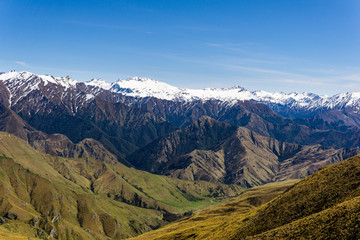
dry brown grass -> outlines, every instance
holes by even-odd
[[[248,190],[239,196],[227,202],[214,206],[208,207],[199,211],[193,216],[168,225],[154,231],[141,235],[135,239],[143,240],[157,239],[161,240],[180,239],[229,239],[234,236],[237,230],[234,226],[238,226],[242,220],[253,216],[257,208],[269,201],[283,192],[290,186],[299,180],[288,181],[268,184]]]

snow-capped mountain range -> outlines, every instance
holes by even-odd
[[[238,86],[230,88],[215,88],[195,89],[179,88],[166,83],[147,78],[138,77],[134,77],[123,80],[119,80],[113,83],[109,83],[101,79],[94,79],[83,83],[93,90],[86,94],[86,100],[91,100],[100,91],[94,91],[94,89],[99,89],[108,90],[115,93],[120,93],[124,95],[138,98],[153,97],[166,100],[185,102],[197,100],[215,100],[230,103],[234,103],[240,100],[248,100],[265,103],[275,109],[283,106],[289,108],[305,111],[315,111],[319,109],[324,109],[328,110],[335,109],[342,109],[350,106],[356,113],[360,108],[360,92],[351,92],[343,93],[332,96],[323,96],[307,92],[301,93],[288,93],[278,92],[274,93],[263,91],[250,91]],[[10,90],[10,94],[21,89],[24,96],[41,85],[45,86],[50,83],[61,87],[65,89],[75,88],[79,82],[68,77],[55,77],[48,75],[38,75],[28,72],[20,72],[13,71],[6,73],[1,73],[0,78]]]
[[[263,91],[249,91],[242,87],[238,86],[230,88],[213,88],[197,89],[179,88],[166,83],[147,78],[135,77],[130,79],[120,80],[113,83],[108,83],[100,79],[94,79],[86,83],[88,85],[94,86],[114,92],[121,93],[128,96],[137,97],[153,97],[167,100],[176,101],[212,100],[217,100],[227,102],[231,102],[239,100],[248,100],[270,104],[285,105],[298,108],[307,109],[317,109],[321,108],[332,109],[340,109],[344,107],[349,107],[360,106],[360,92],[343,93],[332,96],[320,95],[306,92],[302,93],[298,93],[294,92],[290,93],[278,92],[274,93]]]

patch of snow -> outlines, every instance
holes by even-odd
[[[110,89],[112,84],[107,82],[102,79],[93,79],[90,81],[84,83],[89,86],[99,87],[99,88],[107,90]]]
[[[86,100],[87,101],[88,101],[94,98],[95,96],[92,94],[86,94],[85,98]]]

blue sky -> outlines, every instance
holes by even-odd
[[[347,91],[360,91],[360,0],[239,0],[235,1],[217,0],[191,0],[171,1],[159,0],[127,1],[37,0],[0,0],[0,71],[17,70],[59,76],[69,75],[76,80],[85,81],[95,78],[102,78],[109,82],[134,76],[150,77],[180,87],[198,88],[211,87],[228,87],[239,85],[251,90],[311,92],[330,95]]]

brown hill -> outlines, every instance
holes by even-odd
[[[274,181],[303,178],[313,173],[322,167],[342,160],[360,153],[360,149],[336,149],[318,146],[305,146],[283,142],[270,138],[261,135],[242,127],[236,128],[208,117],[203,117],[186,128],[181,129],[155,141],[147,146],[137,151],[128,158],[130,162],[139,168],[155,173],[162,174],[189,180],[203,180],[215,182],[234,183],[247,187],[255,186]]]

